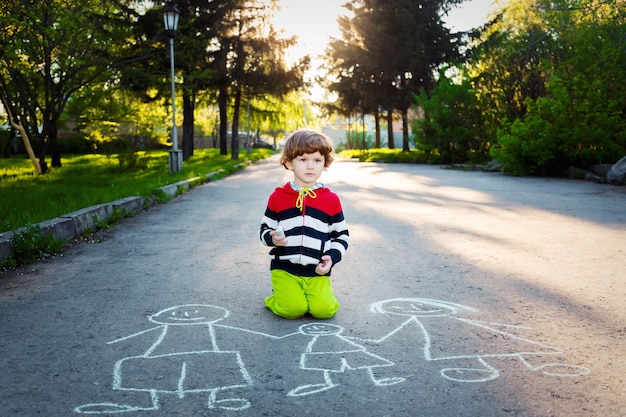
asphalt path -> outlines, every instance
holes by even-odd
[[[280,319],[263,307],[263,298],[271,293],[267,250],[258,240],[258,230],[269,192],[291,178],[274,158],[257,163],[229,177],[197,187],[165,204],[154,207],[67,249],[63,255],[0,276],[0,415],[5,416],[58,416],[101,415],[160,416],[626,416],[625,304],[626,188],[571,180],[508,177],[501,174],[447,170],[436,166],[364,163],[337,161],[321,179],[341,196],[352,239],[345,259],[333,269],[333,286],[342,308],[333,319],[321,322],[310,317],[294,320]]]

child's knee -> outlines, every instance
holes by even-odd
[[[299,318],[305,315],[308,310],[308,306],[304,303],[291,303],[281,307],[281,315],[286,318],[290,319],[294,319]]]
[[[280,316],[289,319],[295,319],[301,317],[306,314],[308,310],[308,306],[305,300],[282,300],[282,302],[277,302],[275,298],[269,297],[265,304],[271,311]]]
[[[334,301],[329,301],[325,302],[318,302],[309,305],[309,312],[314,318],[319,319],[329,319],[333,317],[338,310],[339,306],[338,302]]]

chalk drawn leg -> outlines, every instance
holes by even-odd
[[[74,409],[75,412],[81,414],[114,414],[127,412],[155,410],[159,408],[158,394],[153,390],[150,394],[152,405],[148,407],[130,406],[131,405],[112,403],[95,403],[79,406]]]
[[[440,371],[440,374],[445,378],[453,381],[462,382],[484,382],[495,379],[499,377],[499,371],[490,365],[481,358],[477,358],[478,364],[484,366],[481,368],[461,368],[463,367],[455,368],[445,368]]]
[[[324,371],[324,383],[303,385],[293,389],[286,396],[303,396],[317,393],[322,392],[337,386],[337,384],[333,383],[330,377],[330,371]]]
[[[374,375],[373,368],[367,368],[369,376],[376,386],[386,386],[393,385],[404,382],[405,378],[400,377],[396,377],[378,378]]]
[[[533,365],[528,358],[522,357],[520,355],[519,360],[530,370],[540,372],[547,376],[566,377],[580,377],[588,374],[592,371],[584,366],[561,363],[546,363],[539,365]]]
[[[592,371],[588,368],[583,366],[578,365],[574,365],[559,363],[552,363],[550,364],[545,364],[538,368],[537,370],[548,376],[567,377],[578,377],[586,375]]]
[[[220,408],[220,409],[236,411],[243,410],[249,408],[251,405],[250,401],[244,398],[237,398],[217,399],[218,393],[223,390],[217,390],[211,391],[208,401],[208,408],[213,409]]]

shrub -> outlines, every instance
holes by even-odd
[[[488,149],[490,144],[485,138],[484,124],[476,95],[467,79],[460,84],[456,84],[442,74],[435,89],[429,94],[423,91],[416,98],[417,104],[416,113],[422,113],[422,117],[416,118],[413,122],[413,127],[415,147],[426,154],[429,163],[444,164],[470,162],[477,163],[486,162],[488,158]]]
[[[55,254],[61,252],[64,248],[66,242],[62,239],[57,239],[51,234],[43,234],[39,225],[28,224],[23,231],[14,233],[10,241],[10,243],[14,251],[14,257],[15,263],[19,265],[29,263],[37,260],[50,257]]]

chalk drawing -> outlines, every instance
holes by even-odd
[[[164,394],[168,394],[183,398],[190,393],[208,393],[207,405],[209,409],[241,410],[249,408],[251,404],[246,398],[228,398],[228,390],[236,388],[249,386],[252,382],[239,351],[220,350],[215,332],[216,327],[230,328],[215,323],[229,316],[229,311],[221,307],[201,304],[189,304],[168,308],[150,316],[148,320],[159,326],[109,342],[109,344],[118,343],[149,332],[159,332],[156,340],[142,355],[126,357],[115,363],[113,374],[113,390],[132,392],[143,392],[148,394],[147,404],[135,405],[112,403],[97,403],[81,405],[75,408],[75,412],[85,414],[108,414],[159,409],[159,397]],[[250,332],[272,337],[258,332]]]
[[[364,371],[375,386],[382,387],[406,382],[404,377],[379,377],[380,373],[397,365],[391,360],[368,351],[362,344],[373,343],[380,345],[394,337],[405,337],[411,333],[423,344],[421,354],[426,361],[442,364],[440,375],[449,380],[461,382],[484,382],[498,378],[501,372],[490,363],[490,359],[514,358],[530,370],[557,377],[571,377],[587,375],[591,371],[583,366],[550,361],[550,355],[562,355],[562,350],[511,333],[529,328],[520,326],[481,322],[457,316],[463,312],[479,312],[474,308],[444,301],[421,298],[395,298],[374,303],[370,307],[371,312],[406,317],[402,323],[384,336],[377,339],[343,336],[344,328],[335,324],[315,322],[301,325],[296,332],[278,336],[217,323],[231,315],[229,311],[219,306],[200,304],[189,304],[167,308],[150,316],[148,320],[158,326],[108,342],[114,344],[154,333],[156,339],[143,354],[124,357],[114,364],[112,390],[123,392],[125,398],[131,398],[130,393],[139,393],[135,404],[105,402],[80,405],[73,410],[82,414],[109,414],[160,409],[160,397],[167,395],[184,398],[189,394],[205,394],[208,408],[238,411],[250,408],[252,403],[247,399],[232,395],[234,389],[250,387],[253,383],[239,350],[222,350],[216,333],[217,329],[245,332],[274,340],[297,336],[311,339],[300,356],[299,369],[308,373],[321,372],[323,381],[299,386],[290,390],[286,396],[299,397],[322,392],[338,386],[332,376],[349,371]],[[410,350],[401,354],[415,355]]]
[[[519,336],[512,331],[528,330],[528,327],[484,322],[458,317],[459,312],[479,312],[475,308],[444,301],[421,298],[397,298],[372,303],[370,310],[375,313],[389,314],[408,317],[401,325],[380,339],[362,339],[370,342],[381,343],[393,336],[397,336],[410,328],[417,328],[423,345],[422,354],[426,361],[453,363],[458,366],[441,368],[440,375],[447,379],[460,382],[484,382],[498,378],[501,372],[489,363],[489,359],[501,359],[512,358],[517,360],[531,371],[537,371],[549,376],[562,377],[579,377],[592,372],[584,366],[555,362],[544,363],[550,356],[563,354],[563,350]]]
[[[319,371],[323,373],[324,383],[302,385],[291,390],[287,396],[303,396],[325,391],[338,385],[331,380],[331,373],[341,373],[347,370],[354,370],[365,369],[375,386],[391,385],[404,382],[404,378],[397,377],[385,378],[377,378],[374,372],[375,368],[395,366],[393,362],[367,351],[364,347],[349,340],[341,335],[343,328],[334,324],[324,323],[309,323],[299,327],[299,333],[313,337],[300,358],[300,369],[309,371]]]

